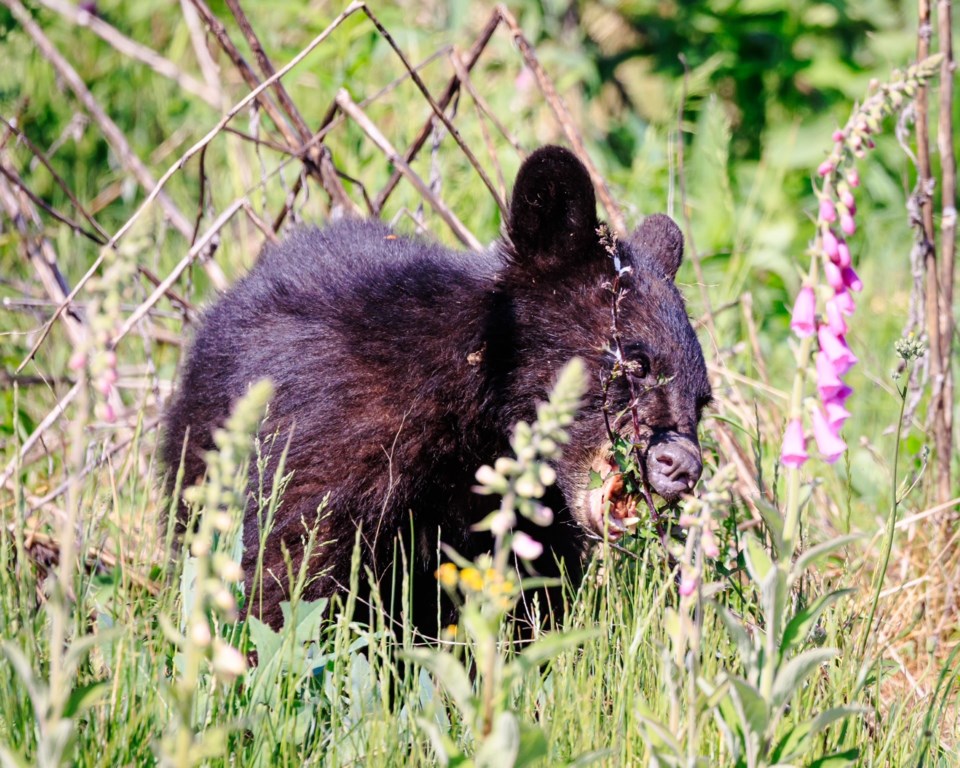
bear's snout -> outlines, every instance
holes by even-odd
[[[648,451],[646,460],[648,479],[654,491],[667,501],[673,501],[679,498],[682,494],[691,492],[702,472],[702,464],[700,448],[695,441],[681,435],[671,434],[655,442]]]

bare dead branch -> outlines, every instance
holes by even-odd
[[[936,475],[939,499],[943,500],[950,495],[949,482],[951,456],[949,450],[949,432],[945,429],[949,421],[946,411],[953,406],[944,401],[944,363],[941,353],[942,347],[940,325],[942,295],[940,290],[933,211],[932,191],[935,186],[930,165],[928,87],[925,83],[919,87],[916,99],[916,128],[918,171],[918,188],[924,193],[919,196],[921,220],[918,232],[924,257],[926,284],[926,328],[928,337],[931,391],[928,419],[933,434],[936,451]],[[930,0],[919,0],[918,7],[919,19],[917,45],[917,59],[921,61],[930,56],[930,42],[932,34]]]
[[[352,118],[385,155],[390,162],[409,180],[421,195],[447,224],[459,240],[472,250],[483,251],[483,246],[479,241],[443,202],[435,195],[429,187],[410,167],[361,109],[352,100],[346,90],[341,89],[337,96],[336,101],[341,110]]]
[[[20,449],[8,463],[0,478],[0,486],[4,486],[20,464],[27,453],[39,440],[48,428],[55,423],[65,411],[66,407],[70,404],[80,391],[81,382],[77,382],[71,388],[60,400],[57,404],[37,426],[33,432],[24,442]]]
[[[596,190],[598,198],[606,211],[613,229],[619,236],[625,236],[628,231],[622,214],[614,201],[606,183],[589,156],[579,132],[569,112],[536,56],[534,49],[523,33],[516,19],[506,6],[501,4],[497,6],[499,15],[508,26],[526,64],[533,73],[544,96],[550,106],[575,153],[586,167]]]
[[[953,122],[955,69],[952,35],[952,1],[939,0],[937,8],[939,50],[944,57],[941,63],[939,90],[938,146],[940,153],[941,178],[940,265],[939,283],[940,293],[940,346],[941,370],[943,377],[943,423],[945,463],[940,462],[938,500],[943,501],[952,494],[951,476],[953,453],[953,404],[954,390],[952,364],[955,321],[953,307],[955,274],[957,211],[956,206],[956,163],[954,147],[955,138]]]
[[[501,20],[499,12],[495,10],[468,53],[464,62],[464,67],[468,72],[472,70],[496,29]],[[413,160],[428,138],[432,129],[433,121],[432,116],[425,123],[410,146],[403,155],[404,162],[408,164]],[[402,176],[399,170],[395,170],[384,187],[374,200],[374,209],[378,215]],[[444,112],[458,91],[460,86],[459,78],[455,75],[449,81],[443,93],[436,103],[438,107]],[[410,75],[406,74],[403,79]]]
[[[35,194],[13,169],[0,162],[0,172],[4,177],[30,199],[32,203],[40,208],[53,218],[67,226],[76,233],[88,239],[98,245],[102,245],[107,241],[98,234],[87,229],[77,222],[58,211]]]
[[[432,109],[436,118],[441,121],[476,171],[498,205],[504,218],[508,217],[505,204],[500,198],[497,189],[453,123],[447,116],[445,110],[435,101],[414,67],[409,62],[401,49],[387,30],[368,6],[364,4],[362,10],[374,25],[393,50]]]
[[[684,69],[680,103],[678,107],[677,124],[677,176],[681,199],[681,210],[684,222],[684,227],[688,253],[694,266],[710,337],[716,346],[717,333],[711,304],[703,271],[699,252],[696,248],[686,190],[685,163],[685,140],[683,130],[683,119],[686,103],[686,97],[689,78],[689,70],[685,57],[681,54],[680,59]]]
[[[26,257],[33,266],[47,295],[58,304],[66,304],[65,299],[68,288],[66,281],[59,269],[55,252],[51,244],[42,234],[41,222],[21,189],[16,191],[8,180],[8,172],[0,160],[0,167],[3,171],[3,176],[0,180],[0,209],[4,210],[7,216],[18,232]],[[82,343],[86,337],[86,331],[79,316],[71,311],[64,315],[64,326],[72,344],[76,345]],[[35,229],[35,233],[30,231],[31,225]]]
[[[69,86],[74,94],[98,125],[123,166],[133,175],[148,194],[148,199],[156,198],[173,225],[185,238],[189,238],[192,230],[190,223],[169,197],[164,193],[147,168],[129,145],[124,134],[98,103],[77,73],[46,36],[19,0],[0,0],[11,12],[50,63]],[[214,285],[221,289],[226,288],[226,279],[218,264],[208,260],[204,265]]]
[[[184,72],[172,62],[148,47],[131,39],[101,18],[63,0],[38,0],[42,5],[55,12],[76,25],[87,28],[123,55],[148,66],[158,74],[173,81],[184,90],[200,98],[215,109],[219,111],[221,105],[218,91]]]
[[[160,283],[146,300],[140,304],[136,310],[128,316],[121,327],[109,342],[110,349],[114,347],[159,300],[176,281],[185,270],[210,247],[222,228],[247,202],[245,197],[235,201],[222,212],[204,234],[190,249],[187,253],[168,275]]]
[[[104,244],[109,238],[108,234],[78,200],[69,186],[53,167],[50,161],[42,150],[32,142],[28,136],[12,121],[0,116],[0,119],[8,130],[17,136],[18,142],[24,144],[32,154],[48,171],[56,184],[61,189],[71,202],[75,209],[103,239]]]

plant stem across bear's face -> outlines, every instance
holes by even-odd
[[[490,547],[489,536],[473,529],[490,511],[490,500],[472,492],[476,468],[510,452],[510,432],[518,419],[532,421],[561,367],[574,355],[584,359],[592,384],[557,466],[558,485],[544,498],[557,515],[553,525],[538,532],[546,552],[535,564],[541,574],[554,576],[560,559],[574,578],[589,535],[618,534],[635,512],[637,494],[647,485],[668,501],[692,489],[702,470],[696,427],[710,392],[703,357],[674,280],[682,255],[682,235],[669,217],[652,216],[629,238],[616,239],[598,224],[593,188],[584,166],[567,150],[545,146],[524,161],[516,181],[506,238],[481,254],[457,252],[420,239],[396,235],[380,222],[344,220],[322,229],[294,229],[280,245],[267,245],[251,272],[205,313],[183,367],[179,387],[167,410],[163,451],[171,489],[182,454],[187,485],[202,477],[213,434],[251,383],[269,377],[276,388],[259,443],[277,446],[274,456],[251,467],[250,487],[269,494],[283,445],[288,479],[273,526],[265,532],[254,492],[245,514],[244,538],[247,608],[275,626],[283,622],[279,603],[289,596],[288,566],[301,567],[308,528],[317,534],[303,597],[310,599],[344,588],[351,579],[351,556],[359,528],[362,574],[373,574],[385,605],[399,616],[398,553],[402,545],[413,580],[413,620],[425,635],[436,631],[435,572],[439,542],[470,558]]]
[[[684,237],[668,216],[652,215],[625,241],[614,237],[596,220],[594,190],[584,167],[569,151],[549,146],[533,154],[520,170],[514,190],[506,251],[510,265],[503,281],[513,292],[520,333],[536,367],[538,348],[543,352],[539,375],[554,370],[555,361],[577,354],[586,361],[594,383],[558,468],[559,483],[575,520],[592,532],[617,536],[637,510],[638,485],[645,482],[665,500],[672,501],[692,490],[703,469],[696,427],[711,396],[703,355],[674,280],[682,259]],[[537,377],[538,368],[524,375]]]

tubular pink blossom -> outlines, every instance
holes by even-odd
[[[853,235],[856,231],[856,224],[852,213],[847,212],[840,215],[840,226],[842,231],[848,236]]]
[[[853,315],[855,311],[855,302],[851,294],[844,288],[843,289],[836,291],[834,298],[835,303],[843,314],[847,316]]]
[[[515,532],[512,540],[511,547],[516,555],[525,560],[533,560],[539,557],[543,551],[543,545],[522,531]]]
[[[851,215],[856,215],[856,203],[855,198],[849,190],[844,190],[840,196],[840,200],[845,207],[847,208]]]
[[[825,401],[836,397],[843,389],[844,385],[837,372],[834,366],[824,352],[817,352],[816,359],[817,388],[821,398]]]
[[[790,326],[797,336],[803,338],[812,335],[815,331],[815,320],[816,298],[813,289],[808,286],[803,286],[798,294],[792,313]]]
[[[838,375],[842,376],[859,361],[842,338],[833,334],[827,325],[821,324],[818,329],[818,339],[821,349],[833,366]]]
[[[842,130],[838,129],[833,132],[832,138],[835,143],[839,143],[844,141],[844,134]]]
[[[829,329],[835,336],[844,336],[848,333],[848,328],[835,296],[825,302],[825,312]]]
[[[831,228],[827,228],[823,231],[822,238],[822,243],[823,251],[831,261],[837,263],[839,256],[839,243],[838,239]]]
[[[820,199],[819,212],[819,218],[823,221],[830,223],[836,221],[837,216],[835,207],[832,201],[829,198],[825,197]]]
[[[836,403],[843,405],[853,392],[852,388],[844,384],[837,393],[832,396],[829,400]]]
[[[824,160],[818,167],[817,172],[819,176],[824,177],[832,173],[835,168],[834,164],[829,160]]]
[[[840,239],[837,246],[838,257],[836,261],[841,268],[850,266],[851,262],[851,256],[849,247],[846,241],[842,239]]]
[[[847,173],[846,178],[850,186],[855,188],[859,186],[860,182],[858,172],[856,168],[850,168]]]
[[[809,458],[805,446],[805,439],[801,420],[797,418],[788,422],[785,432],[782,447],[780,460],[784,466],[798,468]]]
[[[679,593],[681,597],[688,597],[695,593],[697,583],[697,579],[688,575],[683,575],[679,585]]]
[[[843,403],[836,400],[826,400],[824,404],[826,419],[831,428],[835,431],[839,431],[843,424],[851,415],[849,411],[844,407]]]
[[[824,271],[826,279],[829,285],[836,291],[842,290],[845,286],[840,268],[830,260],[824,262]]]
[[[835,429],[831,427],[821,409],[815,408],[813,414],[813,423],[814,435],[818,450],[826,462],[832,464],[839,458],[846,449],[846,445]]]
[[[862,282],[855,271],[850,265],[842,268],[841,273],[841,277],[844,285],[854,291],[859,292],[862,290],[863,286]]]

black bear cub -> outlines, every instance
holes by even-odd
[[[283,547],[297,563],[302,560],[306,526],[315,525],[322,502],[329,494],[305,598],[327,595],[348,585],[355,534],[360,528],[362,565],[379,581],[384,594],[398,593],[397,536],[402,536],[413,581],[413,621],[426,636],[437,632],[436,557],[438,540],[470,558],[489,548],[489,536],[471,530],[497,503],[472,492],[476,468],[508,453],[511,427],[519,419],[532,420],[564,363],[578,355],[585,363],[591,386],[556,467],[558,482],[544,501],[556,514],[552,525],[535,533],[546,549],[535,565],[541,575],[557,574],[558,561],[576,579],[586,545],[605,531],[603,510],[616,485],[607,482],[603,492],[588,491],[590,471],[610,467],[610,441],[604,417],[602,386],[617,358],[613,342],[611,285],[619,262],[626,291],[617,321],[634,386],[623,376],[613,379],[605,399],[610,419],[627,426],[631,388],[637,394],[648,480],[654,491],[669,501],[692,489],[702,471],[697,425],[711,393],[703,356],[674,279],[682,258],[683,236],[667,215],[651,215],[629,238],[611,243],[598,236],[595,195],[585,167],[566,149],[547,145],[531,155],[518,171],[505,237],[482,254],[455,251],[421,239],[396,235],[378,221],[342,221],[323,229],[300,229],[277,246],[267,246],[252,271],[206,312],[184,365],[179,387],[167,410],[162,455],[170,478],[177,471],[187,430],[186,482],[193,483],[204,474],[203,453],[212,447],[212,434],[250,383],[268,376],[276,388],[262,435],[279,434],[276,453],[290,438],[285,470],[292,473],[264,553],[264,579],[248,610],[275,627],[282,623],[281,605],[289,590]],[[244,570],[250,580],[256,563],[259,535],[257,509],[248,507],[244,523]]]

